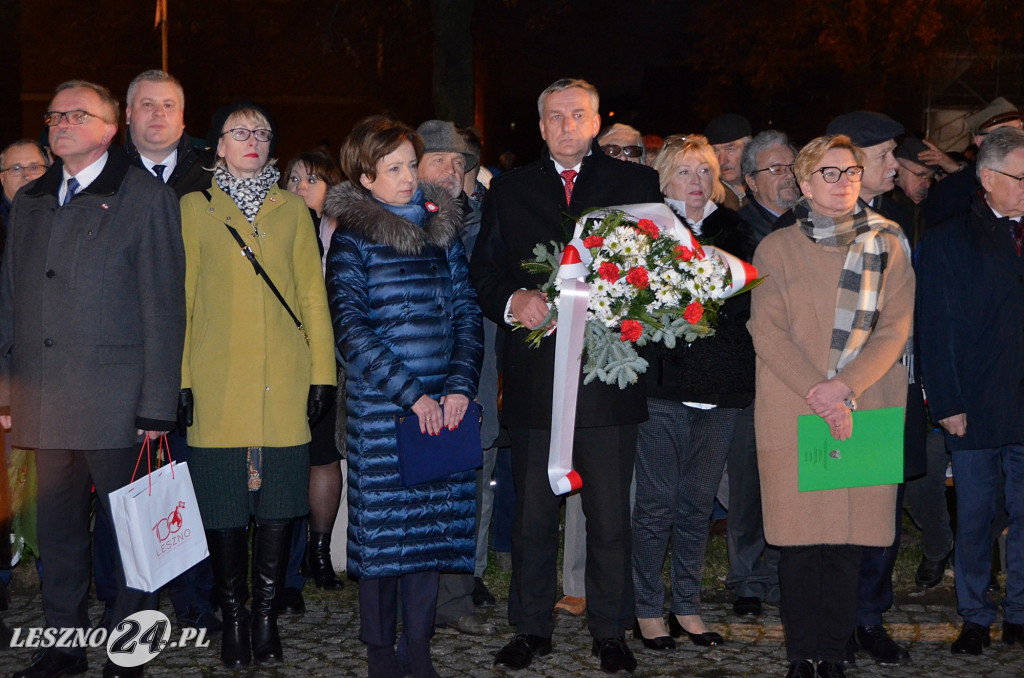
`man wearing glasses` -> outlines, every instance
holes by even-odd
[[[978,655],[991,643],[990,628],[997,618],[997,605],[985,594],[991,572],[991,527],[997,513],[997,494],[1004,492],[1010,527],[1006,540],[1007,573],[1003,606],[1002,644],[1024,647],[1024,530],[1024,426],[1024,342],[1019,341],[1024,331],[1024,223],[1024,130],[1000,128],[985,136],[979,150],[976,173],[985,193],[974,195],[968,212],[927,230],[921,244],[918,265],[917,306],[921,369],[927,384],[931,417],[944,429],[946,446],[950,450],[956,494],[955,577],[958,610],[964,621],[951,653]]]
[[[15,195],[21,187],[36,179],[44,173],[49,165],[45,152],[36,141],[29,139],[22,139],[9,144],[0,154],[0,184],[3,190],[0,199],[0,253],[2,253],[3,241],[6,235],[6,225],[13,200]]]
[[[175,192],[143,170],[131,166],[123,151],[110,145],[118,129],[118,104],[106,88],[82,80],[60,84],[44,118],[56,161],[38,180],[17,195],[10,213],[10,235],[0,274],[0,425],[10,430],[12,445],[36,450],[38,482],[38,544],[47,569],[43,582],[43,605],[47,627],[89,629],[86,600],[90,578],[89,489],[94,484],[102,512],[110,514],[108,493],[130,482],[142,437],[153,439],[174,428],[184,336],[184,254]],[[49,678],[87,671],[84,648],[50,647],[14,678]],[[127,588],[119,557],[115,557],[118,591],[114,623],[156,602],[150,594]],[[103,677],[142,676],[142,667],[124,668],[108,662]]]

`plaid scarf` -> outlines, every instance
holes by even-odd
[[[829,218],[810,211],[806,198],[801,198],[793,210],[802,233],[819,245],[838,247],[849,247],[840,277],[830,348],[828,378],[833,378],[858,355],[868,340],[878,318],[884,295],[883,281],[888,258],[894,254],[887,249],[891,240],[880,236],[886,233],[895,236],[902,246],[902,254],[910,261],[910,246],[901,228],[870,209],[858,204],[853,214],[837,218]],[[901,361],[908,369],[913,384],[913,366],[912,337],[908,337],[907,347]]]

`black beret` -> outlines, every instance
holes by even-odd
[[[217,145],[222,133],[224,124],[231,115],[243,109],[250,109],[259,112],[267,121],[273,136],[270,143],[268,159],[274,158],[277,140],[277,127],[274,119],[267,109],[252,101],[246,100],[237,100],[219,108],[214,115],[209,129],[207,133],[207,141],[212,151],[216,153]]]
[[[855,111],[838,116],[829,123],[825,132],[830,135],[845,135],[849,137],[854,145],[861,147],[870,147],[887,141],[903,135],[905,130],[902,124],[886,115],[870,111]]]
[[[704,130],[704,134],[710,144],[722,144],[746,137],[752,136],[752,129],[749,121],[741,115],[729,113],[718,116],[710,121]]]

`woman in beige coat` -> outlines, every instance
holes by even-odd
[[[908,372],[900,360],[906,354],[913,313],[914,281],[907,242],[899,227],[857,201],[862,173],[862,153],[844,136],[816,138],[799,152],[794,170],[804,195],[793,209],[797,223],[768,235],[756,250],[754,264],[766,280],[753,291],[750,329],[756,352],[756,429],[766,540],[782,549],[779,565],[782,616],[790,665],[788,677],[843,676],[844,648],[855,627],[856,588],[861,546],[890,546],[894,537],[895,485],[798,492],[797,449],[797,416],[815,414],[827,420],[836,439],[844,440],[852,434],[851,408],[870,409],[905,406]]]
[[[280,173],[272,162],[274,127],[268,112],[255,104],[240,102],[218,110],[210,136],[218,158],[212,187],[181,198],[182,229],[186,258],[186,327],[179,428],[189,423],[188,442],[193,449],[190,467],[209,545],[216,589],[223,616],[221,659],[229,667],[282,661],[274,601],[283,585],[293,520],[308,512],[310,422],[316,422],[329,407],[336,378],[332,330],[316,236],[307,207],[300,198],[276,187]],[[252,549],[252,615],[245,609],[249,565],[247,528],[252,518],[255,524]],[[253,260],[264,269],[284,300],[278,298],[263,278],[255,274]],[[242,256],[241,240],[252,259]]]

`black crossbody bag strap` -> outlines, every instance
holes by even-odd
[[[225,226],[240,248],[242,253],[254,268],[255,273],[261,277],[289,315],[298,329],[302,333],[308,345],[308,336],[301,322],[294,313],[254,254],[250,247],[246,244],[238,232],[234,228],[229,225],[225,224]],[[211,194],[206,190],[201,191],[209,202],[212,198]]]

